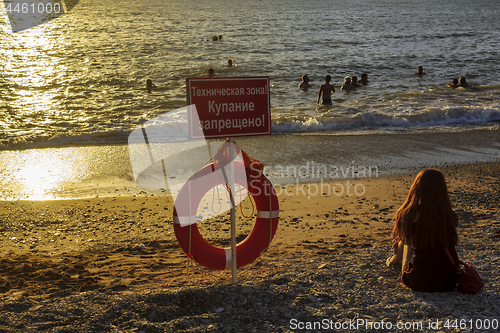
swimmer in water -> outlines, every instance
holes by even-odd
[[[222,35],[219,35],[218,39],[221,40],[222,40]]]
[[[320,99],[321,97],[322,99],[322,104],[326,105],[330,105],[332,104],[331,95],[332,92],[336,92],[334,86],[330,84],[331,79],[331,75],[326,75],[325,78],[325,84],[321,85],[319,90],[317,102],[319,105]]]
[[[341,90],[346,91],[352,90],[353,88],[352,84],[351,83],[351,78],[348,76],[347,75],[344,79],[344,83],[341,88]]]
[[[306,74],[302,76],[302,82],[299,84],[299,88],[305,90],[313,86],[309,84],[310,80],[308,74]]]
[[[419,66],[417,70],[417,73],[414,74],[417,75],[420,77],[423,75],[425,75],[427,74],[423,72],[423,67],[421,66]]]
[[[230,57],[228,60],[228,67],[232,67],[233,65],[233,61]]]
[[[364,85],[368,84],[369,80],[368,82],[368,75],[365,73],[364,72],[361,76],[361,80],[357,82],[359,83],[363,85]]]
[[[209,77],[213,77],[215,75],[214,70],[212,67],[208,69],[208,75]]]
[[[461,77],[459,80],[458,86],[461,87],[468,87],[468,85],[466,81],[466,78],[465,77]]]
[[[455,78],[447,85],[452,88],[456,88],[460,85],[458,85],[458,80],[459,79]]]
[[[357,76],[353,75],[351,78],[351,85],[354,87],[352,88],[356,88],[360,86],[360,84],[358,82]]]
[[[152,89],[157,87],[157,86],[153,84],[151,79],[147,79],[146,84],[146,88],[149,93],[151,93]]]
[[[212,39],[212,41],[218,41],[218,37],[217,36],[213,36]]]

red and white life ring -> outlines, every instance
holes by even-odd
[[[247,186],[247,180],[244,174],[236,174],[234,183],[246,187],[256,203],[257,216],[254,227],[249,235],[241,242],[237,244],[236,249],[237,269],[255,261],[268,246],[276,232],[279,219],[279,202],[275,191],[269,180],[262,173],[258,178],[254,178]],[[222,248],[211,245],[201,236],[196,223],[184,226],[179,223],[179,217],[174,207],[174,229],[177,240],[185,253],[199,264],[205,267],[217,270],[231,269],[231,248]],[[188,180],[181,189],[176,199],[176,203],[180,200],[189,200],[189,194],[191,194],[190,218],[195,217],[200,202],[204,195],[214,187],[225,183],[221,177],[202,177],[214,172],[214,165],[210,164],[204,167],[194,174],[190,179],[207,179],[196,183],[196,191],[191,191]],[[237,165],[242,166],[243,162],[233,162]],[[272,226],[269,225],[271,219]]]

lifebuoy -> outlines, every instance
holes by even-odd
[[[189,217],[179,217],[176,209],[174,207],[174,229],[177,240],[185,253],[199,264],[205,267],[217,270],[231,269],[231,248],[222,248],[211,245],[201,236],[196,223],[184,226],[179,223],[179,218],[193,218],[196,214],[200,202],[204,195],[214,187],[225,183],[223,178],[215,175],[211,176],[214,172],[214,163],[204,167],[194,174],[190,179],[203,180],[197,182],[195,191],[191,191],[189,179],[182,187],[176,199],[176,203],[180,200],[188,200],[191,193],[191,205]],[[269,180],[261,173],[258,178],[254,178],[247,184],[247,177],[243,174],[235,175],[235,184],[247,187],[255,202],[257,213],[255,224],[250,234],[241,242],[237,244],[236,249],[237,269],[252,262],[260,256],[261,252],[265,250],[276,233],[279,219],[279,202],[275,191]],[[237,165],[242,166],[243,162],[233,162]]]

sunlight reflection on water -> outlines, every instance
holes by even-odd
[[[22,193],[20,197],[35,200],[48,200],[60,198],[57,192],[61,190],[66,183],[75,182],[79,171],[86,167],[89,161],[69,154],[62,154],[58,149],[48,149],[44,150],[35,150],[6,152],[2,152],[2,155],[10,155],[6,159],[6,156],[2,156],[2,162],[0,168],[2,174],[4,174],[2,188],[7,191],[12,191],[16,193]],[[3,199],[17,199],[8,197]]]
[[[100,146],[96,147],[78,147],[56,148],[12,151],[0,151],[0,200],[17,200],[21,199],[38,200],[48,200],[81,197],[81,198],[110,195],[116,195],[136,193],[137,189],[133,178],[126,146]]]

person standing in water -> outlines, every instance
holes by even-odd
[[[326,105],[330,105],[332,104],[331,97],[331,93],[336,91],[335,90],[334,86],[330,84],[331,79],[331,75],[326,75],[325,78],[325,84],[321,84],[318,94],[317,102],[319,105],[320,99],[321,97],[322,99],[322,104]]]

